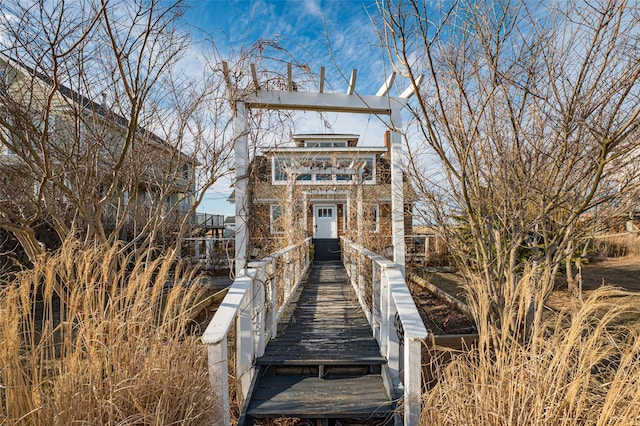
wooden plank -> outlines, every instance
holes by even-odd
[[[386,417],[393,411],[393,407],[386,394],[381,377],[377,375],[369,375],[351,378],[322,379],[315,377],[296,375],[289,376],[270,376],[263,377],[256,389],[248,410],[249,415],[256,417],[272,417],[331,418]]]
[[[256,361],[258,365],[265,365],[321,368],[325,366],[363,367],[384,365],[387,361],[382,355],[364,314],[357,300],[343,265],[337,261],[314,265],[310,270],[288,324],[280,328],[278,335],[268,343],[264,355]],[[388,416],[392,408],[381,377],[375,374],[321,380],[317,375],[277,375],[261,377],[250,402],[249,415],[255,417],[350,418]]]

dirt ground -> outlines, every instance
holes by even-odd
[[[640,256],[627,256],[627,257],[592,260],[583,268],[583,290],[585,294],[603,285],[609,285],[640,293]],[[426,324],[430,325],[434,331],[444,334],[459,332],[466,332],[467,323],[455,313],[443,302],[433,299],[433,295],[427,291],[423,291],[412,288],[415,302]],[[464,293],[462,289],[462,279],[457,273],[433,272],[427,272],[422,274],[431,283],[460,300],[464,300]],[[566,284],[564,287],[560,284],[559,288],[553,292],[547,301],[548,307],[556,311],[569,303],[574,303],[575,299],[569,296],[566,290]],[[443,329],[442,324],[452,314],[449,325]]]
[[[583,289],[594,289],[605,284],[624,288],[631,291],[640,291],[640,256],[629,256],[618,258],[608,258],[591,262],[586,265],[583,270]]]

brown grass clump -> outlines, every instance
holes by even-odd
[[[507,339],[511,332],[509,323],[497,331],[488,327],[481,330],[479,345],[467,354],[454,354],[451,362],[438,372],[438,382],[425,396],[422,420],[421,424],[456,425],[640,425],[640,320],[640,298],[609,287],[604,287],[595,291],[576,309],[567,309],[545,320],[525,344],[521,339]]]
[[[189,309],[201,296],[202,286],[195,285],[195,271],[182,269],[171,256],[142,256],[137,260],[131,255],[123,255],[118,245],[82,249],[78,243],[68,240],[58,253],[41,258],[32,269],[23,271],[10,281],[3,282],[0,292],[0,423],[34,425],[101,424],[213,424],[213,406],[207,373],[206,348],[187,332],[191,324]]]

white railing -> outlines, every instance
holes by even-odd
[[[193,225],[196,227],[224,227],[225,216],[221,215],[217,215],[204,213],[195,213],[193,217]]]
[[[219,405],[221,424],[230,425],[229,383],[228,378],[228,337],[235,323],[235,374],[238,400],[241,404],[247,396],[255,370],[255,360],[263,355],[267,342],[276,335],[278,321],[289,299],[299,284],[310,263],[309,253],[310,237],[299,244],[290,246],[270,255],[259,261],[251,262],[235,280],[203,335],[202,340],[208,347],[208,362],[210,379],[216,395],[215,403]]]
[[[385,258],[343,237],[343,260],[348,274],[355,289],[360,303],[364,310],[375,337],[381,348],[381,354],[387,358],[386,383],[393,392],[394,397],[403,397],[404,425],[418,425],[421,411],[422,382],[421,355],[423,342],[427,335],[427,331],[412,298],[398,265]]]
[[[181,257],[195,263],[196,262],[203,263],[208,268],[221,268],[226,269],[232,267],[232,262],[234,255],[234,248],[235,238],[216,237],[208,236],[206,237],[194,237],[184,238]]]

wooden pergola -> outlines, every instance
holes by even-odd
[[[357,69],[353,69],[346,93],[324,93],[324,80],[325,68],[321,68],[318,92],[302,92],[294,90],[291,64],[288,65],[287,90],[262,90],[258,79],[255,65],[251,64],[253,87],[247,88],[241,91],[232,87],[227,64],[223,62],[223,69],[235,110],[233,126],[236,171],[235,188],[235,268],[237,277],[247,263],[248,234],[247,227],[249,210],[247,197],[249,156],[247,109],[256,109],[306,111],[371,114],[389,116],[389,125],[391,132],[391,180],[393,261],[404,271],[405,260],[403,176],[401,159],[402,147],[400,130],[402,126],[401,112],[409,99],[416,91],[421,79],[397,96],[389,96],[396,74],[392,73],[383,84],[375,95],[362,95],[355,92]]]

